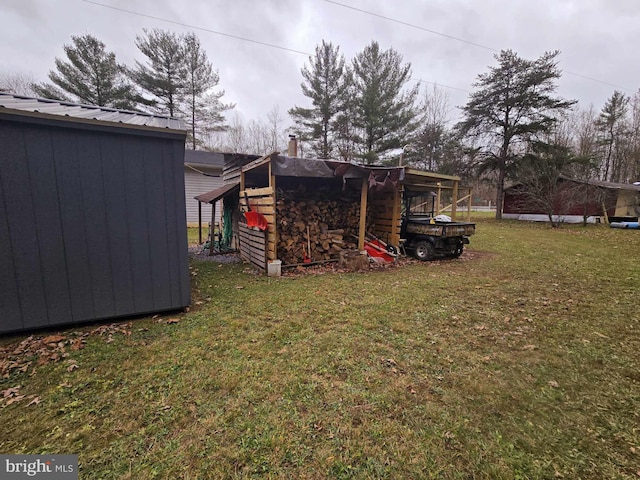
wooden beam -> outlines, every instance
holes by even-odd
[[[215,202],[211,204],[212,208],[211,215],[211,221],[210,236],[209,255],[213,255],[215,252],[214,253],[215,237],[215,224],[216,208],[216,204]]]
[[[440,214],[441,196],[441,186],[439,182],[437,185],[438,188],[436,202],[435,212],[434,212],[436,216]]]
[[[473,191],[472,187],[469,187],[468,201],[467,204],[467,212],[466,221],[470,223],[471,217],[472,199],[473,199],[472,195]]]
[[[273,163],[272,160],[269,164],[269,185],[272,190],[271,196],[273,200],[273,226],[277,225],[276,220],[277,220],[275,207],[276,203],[276,177],[274,173],[272,167]],[[273,255],[269,254],[269,260],[273,260],[277,259],[277,249],[278,241],[279,237],[277,229],[274,229],[273,236],[269,232],[268,236],[269,240],[272,240],[273,251]]]
[[[202,245],[202,202],[198,201],[198,219],[199,239],[199,245]]]
[[[402,188],[399,183],[395,188],[393,194],[393,204],[392,217],[391,221],[392,233],[390,239],[389,238],[390,243],[396,246],[399,246],[400,240],[399,234],[395,231],[397,225],[399,231],[401,212],[401,204],[402,200],[401,189]]]
[[[456,220],[458,198],[458,189],[459,183],[458,181],[454,181],[453,186],[452,196],[452,200],[451,215],[452,221]]]
[[[360,210],[359,234],[358,235],[358,248],[360,251],[364,250],[364,246],[366,231],[366,213],[367,209],[368,187],[368,178],[364,177],[362,180]]]

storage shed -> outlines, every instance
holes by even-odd
[[[185,133],[181,120],[104,108],[0,94],[0,313],[0,333],[181,309],[190,303],[190,293],[185,208],[184,173]]]
[[[552,203],[554,221],[570,223],[579,223],[585,221],[589,223],[599,222],[602,218],[637,219],[640,214],[640,185],[616,183],[597,180],[582,180],[559,176],[551,200],[547,203]],[[522,184],[517,184],[505,189],[503,207],[503,218],[530,221],[549,221],[549,217],[540,204],[533,201],[523,191]]]

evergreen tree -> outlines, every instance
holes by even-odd
[[[304,81],[301,86],[304,95],[312,100],[312,108],[295,107],[289,110],[290,115],[296,123],[295,131],[301,140],[310,142],[314,153],[319,158],[327,159],[332,157],[334,151],[335,123],[337,115],[344,106],[345,97],[344,71],[345,61],[343,56],[339,52],[339,47],[323,40],[321,45],[316,46],[315,56],[309,58],[309,66],[305,65],[301,70]]]
[[[219,84],[219,73],[213,70],[206,53],[202,48],[198,37],[191,32],[182,38],[184,57],[184,71],[185,77],[181,91],[182,109],[190,129],[189,140],[194,151],[198,145],[202,145],[204,136],[209,133],[224,130],[225,126],[223,112],[234,107],[234,104],[223,104],[220,99],[225,94],[224,90],[215,92],[211,90]]]
[[[79,36],[72,36],[72,45],[64,45],[64,50],[68,61],[59,58],[55,59],[56,71],[50,71],[48,76],[52,83],[34,84],[33,89],[38,96],[55,99],[116,108],[133,109],[136,103],[133,87],[126,78],[124,67],[117,63],[114,53],[106,51],[105,44],[90,34]]]
[[[136,36],[136,46],[147,58],[146,65],[136,60],[135,67],[128,72],[132,80],[145,92],[152,96],[148,103],[157,109],[161,113],[172,117],[178,114],[181,95],[185,89],[186,79],[186,67],[184,59],[185,55],[183,38],[174,33],[156,29],[149,31],[144,28],[144,36]]]
[[[466,105],[462,108],[465,118],[458,126],[462,134],[480,139],[486,143],[481,167],[485,171],[489,170],[497,172],[496,218],[502,219],[502,207],[505,179],[508,171],[513,169],[518,159],[526,149],[527,143],[537,135],[548,131],[556,121],[556,116],[573,105],[576,101],[568,101],[553,96],[556,88],[555,80],[562,76],[556,62],[559,51],[548,52],[536,60],[532,61],[520,58],[512,50],[506,50],[495,56],[499,66],[489,68],[489,72],[480,74],[475,84],[476,90],[472,92]]]
[[[374,41],[359,53],[352,61],[349,78],[353,85],[354,93],[353,111],[351,112],[353,124],[360,133],[356,139],[360,156],[368,163],[375,163],[388,151],[401,147],[407,143],[415,128],[415,120],[416,114],[414,105],[418,94],[418,86],[405,91],[405,84],[410,80],[411,68],[410,63],[403,64],[401,55],[392,48],[382,51],[378,43]]]
[[[596,122],[596,127],[599,133],[599,143],[603,148],[603,154],[601,170],[603,180],[617,182],[626,181],[625,175],[622,173],[626,170],[625,165],[624,151],[626,146],[627,128],[627,118],[629,98],[619,91],[615,91],[605,104]]]

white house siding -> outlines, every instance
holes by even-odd
[[[220,175],[215,177],[207,176],[201,174],[185,166],[185,182],[186,212],[187,224],[190,226],[197,226],[198,218],[198,202],[194,197],[220,187],[223,185],[220,169],[209,169],[202,166],[197,166],[198,170],[214,175]],[[211,205],[207,204],[202,204],[202,219],[203,225],[207,225],[211,220]],[[216,222],[220,222],[222,203],[219,201],[216,206]]]

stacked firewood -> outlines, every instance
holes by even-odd
[[[305,258],[313,262],[338,258],[343,249],[357,249],[357,239],[360,211],[360,201],[330,200],[317,200],[309,199],[298,201],[290,199],[279,199],[276,206],[276,220],[278,232],[277,256],[285,264],[295,264],[304,263]]]

